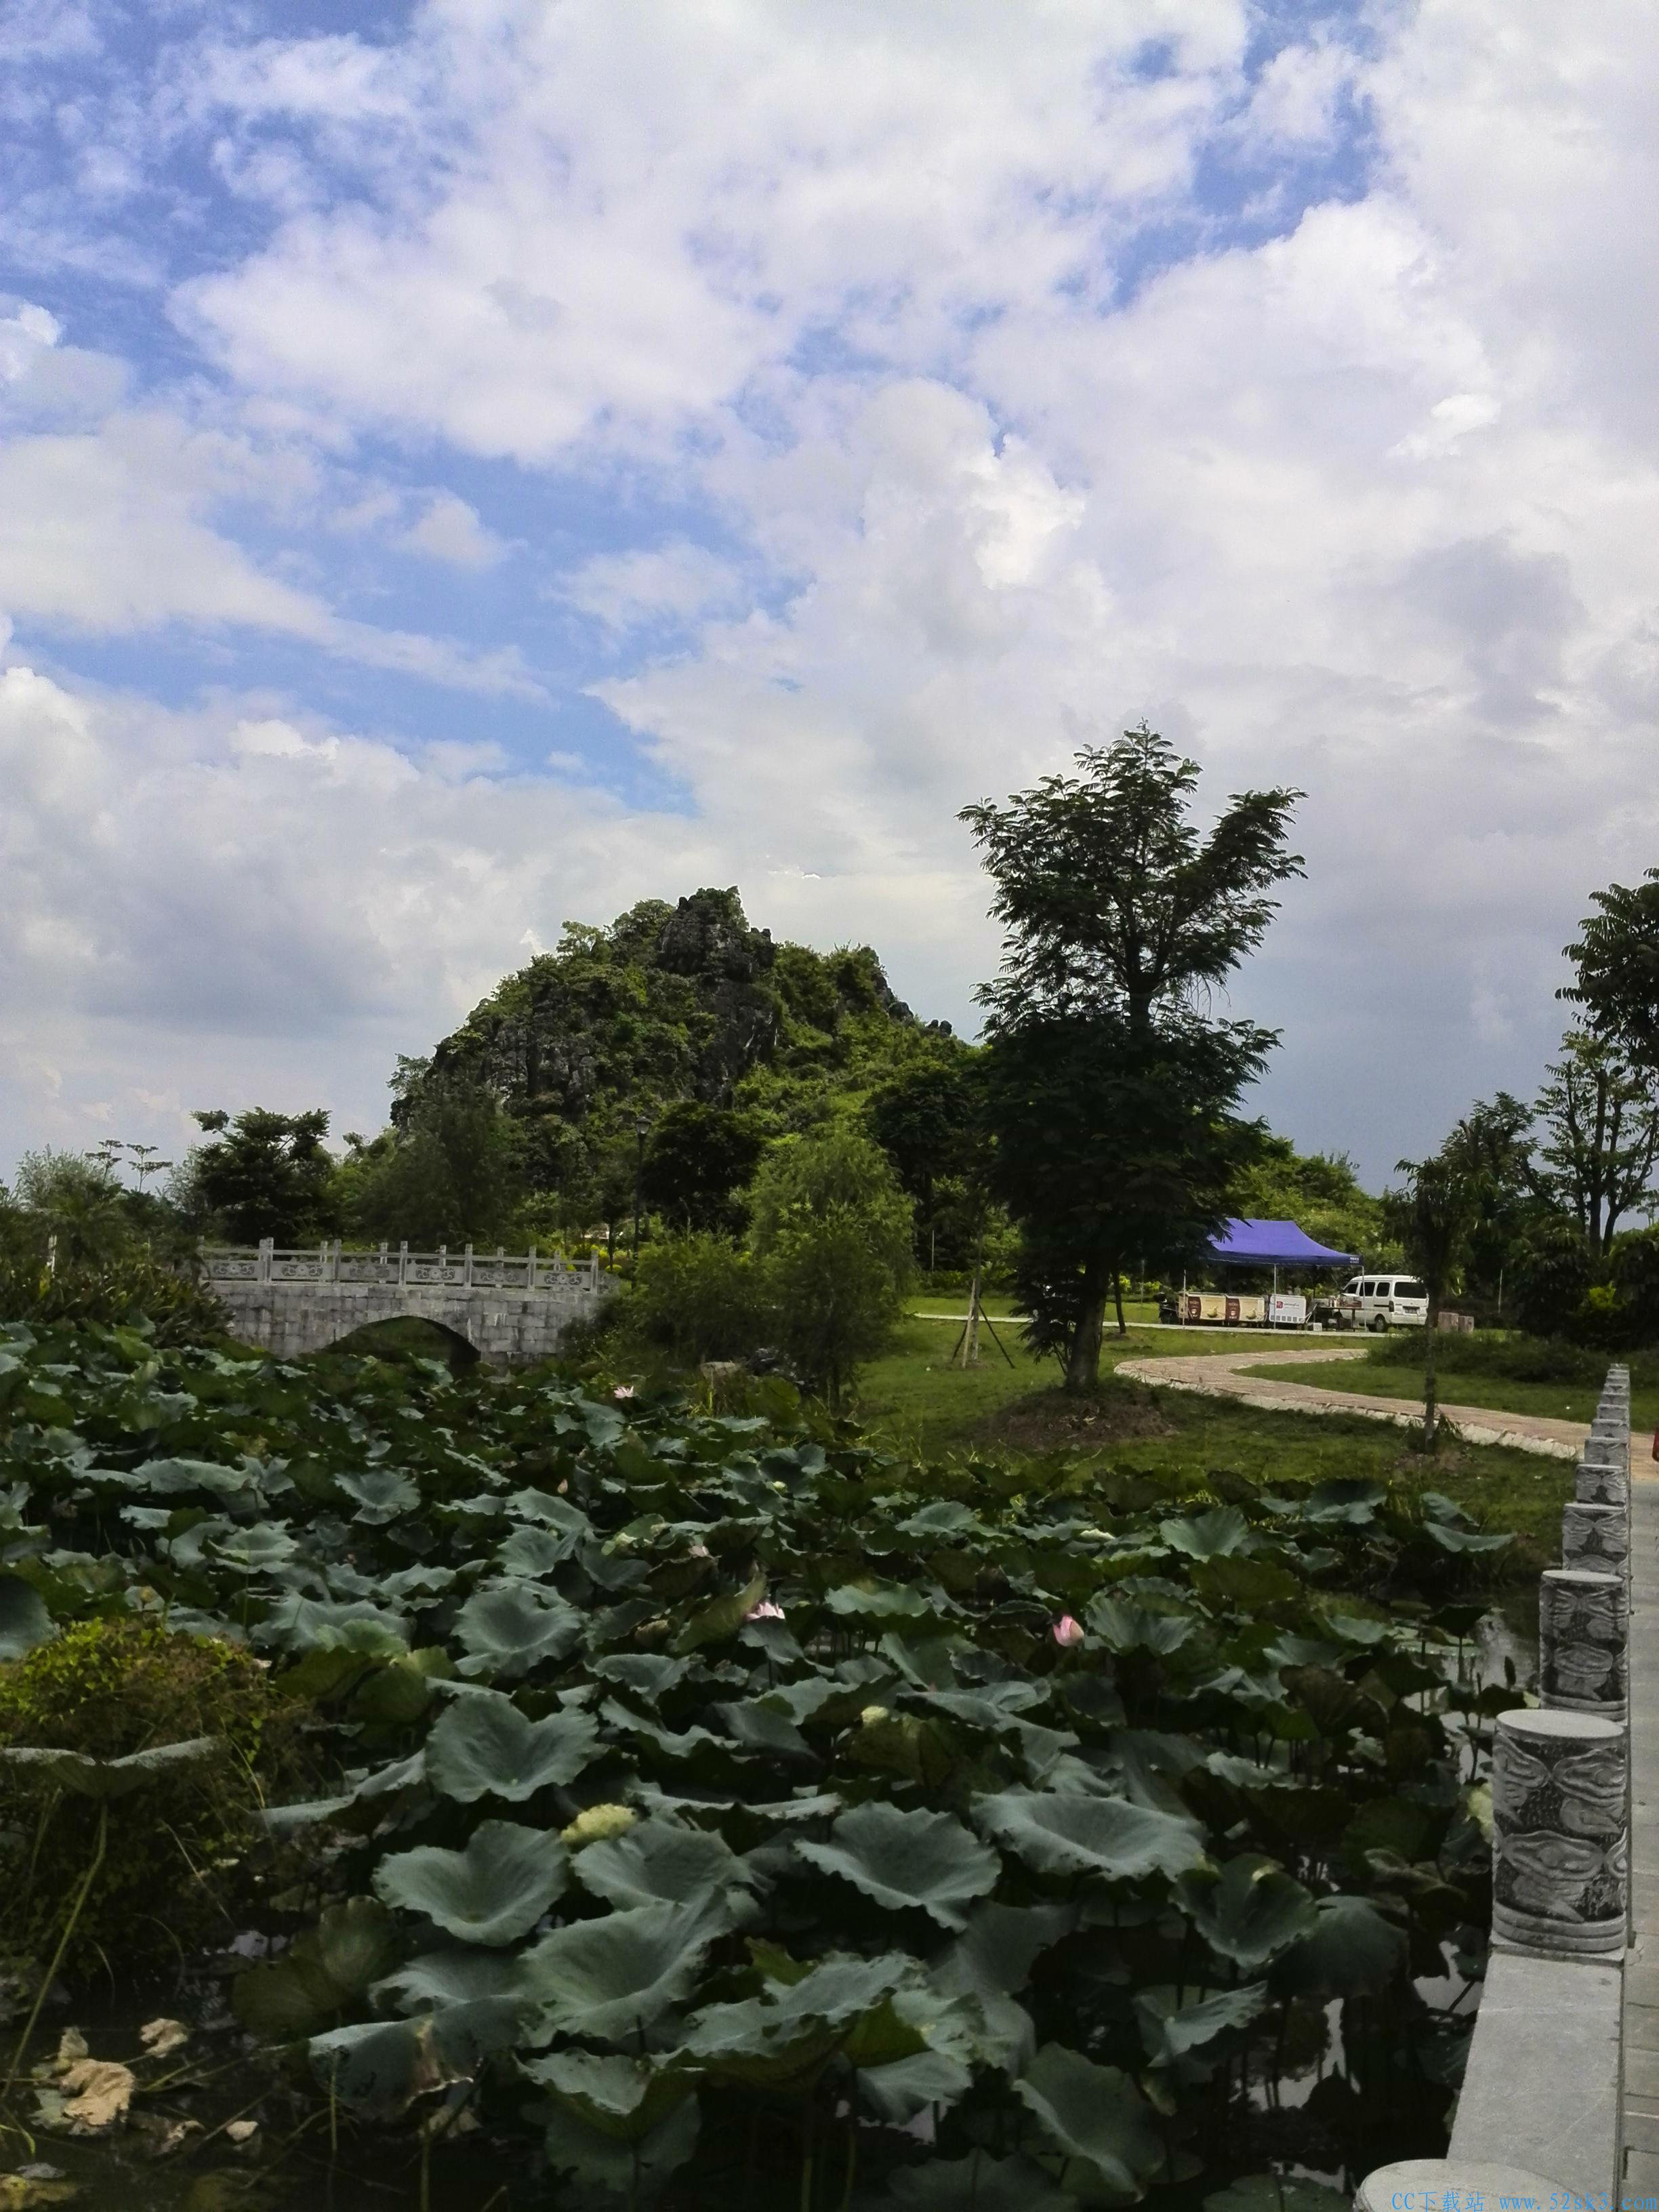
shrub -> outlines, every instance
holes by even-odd
[[[229,1934],[236,1865],[253,1842],[261,1774],[282,1768],[286,1726],[275,1722],[265,1668],[235,1644],[170,1632],[160,1626],[125,1618],[86,1621],[0,1669],[0,1748],[71,1751],[103,1762],[208,1737],[223,1747],[213,1757],[159,1767],[131,1792],[101,1800],[66,1786],[50,1767],[0,1759],[0,1806],[11,1850],[0,1929],[15,1957],[47,1954],[95,1856],[101,1814],[107,1808],[109,1848],[80,1915],[66,1965],[71,1974],[100,1963],[139,1966],[220,1926]]]
[[[778,1148],[766,1162],[752,1188],[752,1247],[763,1269],[768,1303],[779,1343],[804,1376],[835,1407],[849,1385],[859,1364],[882,1351],[890,1337],[911,1273],[911,1207],[884,1152],[854,1128],[842,1126]]]
[[[765,1306],[757,1270],[750,1255],[727,1238],[713,1233],[694,1233],[669,1238],[647,1247],[641,1255],[633,1291],[617,1295],[617,1336],[622,1346],[655,1353],[673,1365],[693,1366],[706,1361],[742,1358],[756,1349],[767,1333]]]
[[[0,1320],[51,1325],[64,1322],[146,1327],[158,1346],[201,1344],[228,1334],[228,1318],[221,1304],[195,1276],[164,1262],[143,1248],[131,1248],[98,1262],[47,1268],[43,1239],[18,1235],[0,1244]]]

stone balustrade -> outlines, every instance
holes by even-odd
[[[1563,1515],[1562,1565],[1540,1578],[1539,1704],[1498,1715],[1492,1752],[1493,1910],[1492,1951],[1446,2160],[1407,2161],[1370,2174],[1356,2198],[1361,2212],[1499,2212],[1500,2203],[1530,2203],[1540,2212],[1615,2212],[1622,2196],[1621,2117],[1623,1966],[1629,1938],[1632,1708],[1639,1693],[1631,1669],[1631,1439],[1628,1370],[1610,1369]]]

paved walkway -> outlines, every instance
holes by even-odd
[[[1421,1422],[1421,1404],[1394,1397],[1340,1391],[1244,1373],[1239,1370],[1271,1362],[1275,1366],[1364,1359],[1364,1350],[1341,1347],[1283,1351],[1259,1345],[1235,1352],[1135,1359],[1120,1363],[1116,1372],[1150,1384],[1207,1395],[1237,1397],[1267,1410],[1322,1413],[1349,1413],[1409,1427]],[[1443,1401],[1440,1410],[1472,1444],[1498,1443],[1549,1456],[1577,1460],[1589,1425],[1547,1417]],[[1632,1472],[1638,1478],[1656,1473],[1650,1455],[1650,1439],[1632,1437]]]
[[[1659,1483],[1632,1486],[1630,1651],[1632,1792],[1631,1855],[1632,1939],[1625,1969],[1621,2138],[1624,2147],[1623,2200],[1659,2199]]]

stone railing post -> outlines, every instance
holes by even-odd
[[[1497,1717],[1493,1752],[1494,1938],[1544,1955],[1570,1957],[1622,1950],[1626,1936],[1627,1735],[1621,1723],[1577,1711],[1515,1709]]]
[[[473,1266],[474,1259],[472,1244],[469,1242],[464,1249],[463,1286],[470,1290],[473,1285]]]
[[[408,1267],[409,1249],[407,1240],[399,1242],[397,1282],[399,1287],[406,1285],[408,1279]]]
[[[1540,1593],[1539,1693],[1545,1708],[1585,1712],[1622,1723],[1628,1714],[1627,1648],[1630,1595],[1625,1577],[1619,1574],[1559,1569],[1547,1571],[1541,1577]]]
[[[1629,1535],[1627,1504],[1585,1504],[1571,1501],[1563,1508],[1563,1567],[1626,1576],[1628,1565]]]
[[[259,1241],[257,1280],[268,1285],[272,1280],[273,1268],[274,1239],[266,1237]]]
[[[533,1292],[537,1287],[537,1248],[532,1244],[529,1249],[527,1261],[527,1270],[526,1286],[529,1291]]]

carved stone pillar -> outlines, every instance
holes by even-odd
[[[1627,1571],[1629,1544],[1628,1510],[1625,1504],[1571,1503],[1563,1508],[1563,1567],[1624,1575]]]
[[[1566,1956],[1619,1951],[1626,1936],[1627,1789],[1626,1732],[1621,1725],[1578,1711],[1517,1709],[1498,1716],[1493,1750],[1494,1937],[1526,1950]]]
[[[1545,1708],[1590,1713],[1616,1722],[1626,1721],[1628,1709],[1627,1649],[1629,1601],[1627,1585],[1622,1575],[1555,1569],[1542,1575],[1540,1593],[1540,1697]]]
[[[1627,1457],[1616,1464],[1586,1457],[1580,1460],[1576,1471],[1575,1495],[1577,1503],[1613,1506],[1627,1510],[1629,1496],[1629,1472]]]

